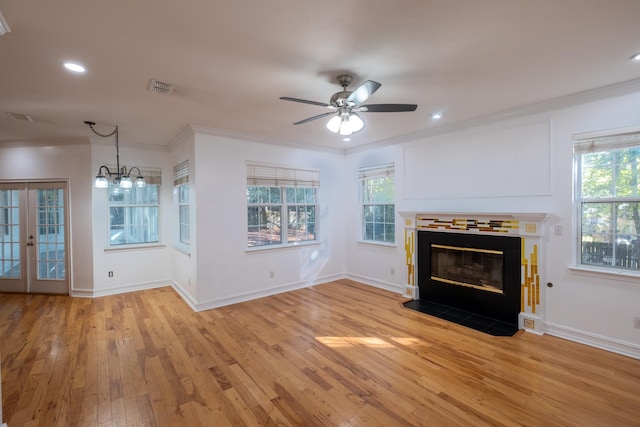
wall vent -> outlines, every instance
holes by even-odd
[[[173,84],[159,81],[151,78],[148,90],[151,92],[161,94],[170,94],[174,91],[175,87]]]
[[[31,116],[24,114],[8,112],[6,113],[14,120],[20,121],[24,121],[33,122],[34,120]]]

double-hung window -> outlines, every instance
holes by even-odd
[[[295,245],[304,242],[317,241],[317,224],[316,220],[317,202],[317,190],[319,183],[319,170],[302,169],[247,162],[247,185],[246,189],[248,236],[248,247],[275,246]]]
[[[395,244],[395,199],[394,168],[393,164],[382,165],[362,168],[359,169],[359,177],[361,184],[362,240],[366,241]]]
[[[125,245],[131,245],[155,243],[159,242],[159,199],[161,180],[160,170],[142,170],[146,184],[145,188],[134,186],[130,188],[124,189],[110,181],[108,191],[108,209],[109,219],[108,223],[109,237],[109,246],[114,247]]]
[[[189,162],[186,160],[174,167],[174,202],[177,208],[177,247],[187,250],[190,240],[190,221],[189,182]]]
[[[639,184],[640,162],[640,132],[623,133],[589,138],[576,137],[574,143],[575,179],[575,201],[577,209],[578,238],[578,264],[597,268],[639,270],[638,239],[640,228],[640,188]]]

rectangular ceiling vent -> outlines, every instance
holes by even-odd
[[[174,91],[175,87],[173,84],[159,81],[154,79],[151,79],[148,90],[151,92],[161,94],[170,94]]]
[[[24,114],[8,112],[6,113],[14,120],[20,121],[24,121],[33,122],[34,120],[31,116]]]

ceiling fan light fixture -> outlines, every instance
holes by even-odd
[[[326,126],[330,131],[334,133],[338,133],[340,129],[341,123],[341,117],[337,115],[333,117],[327,122]]]
[[[354,133],[359,131],[364,127],[364,123],[362,119],[357,115],[356,114],[352,114],[349,119],[349,123],[351,127],[352,132],[354,132]]]

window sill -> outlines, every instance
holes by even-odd
[[[357,244],[369,245],[382,247],[397,248],[397,244],[393,243],[389,243],[376,241],[361,240],[357,240]]]
[[[148,249],[157,249],[166,247],[166,245],[158,243],[152,243],[148,244],[128,245],[123,245],[116,247],[108,247],[104,249],[104,252],[119,252],[132,251]]]
[[[321,243],[318,241],[311,241],[309,242],[302,242],[294,244],[280,245],[272,245],[264,246],[250,247],[245,249],[245,253],[250,254],[260,252],[276,251],[283,250],[287,250],[296,249],[302,247],[319,246]]]
[[[607,269],[595,267],[591,267],[580,265],[569,266],[569,270],[575,274],[592,277],[598,277],[632,282],[636,283],[640,277],[640,272],[623,269]]]

